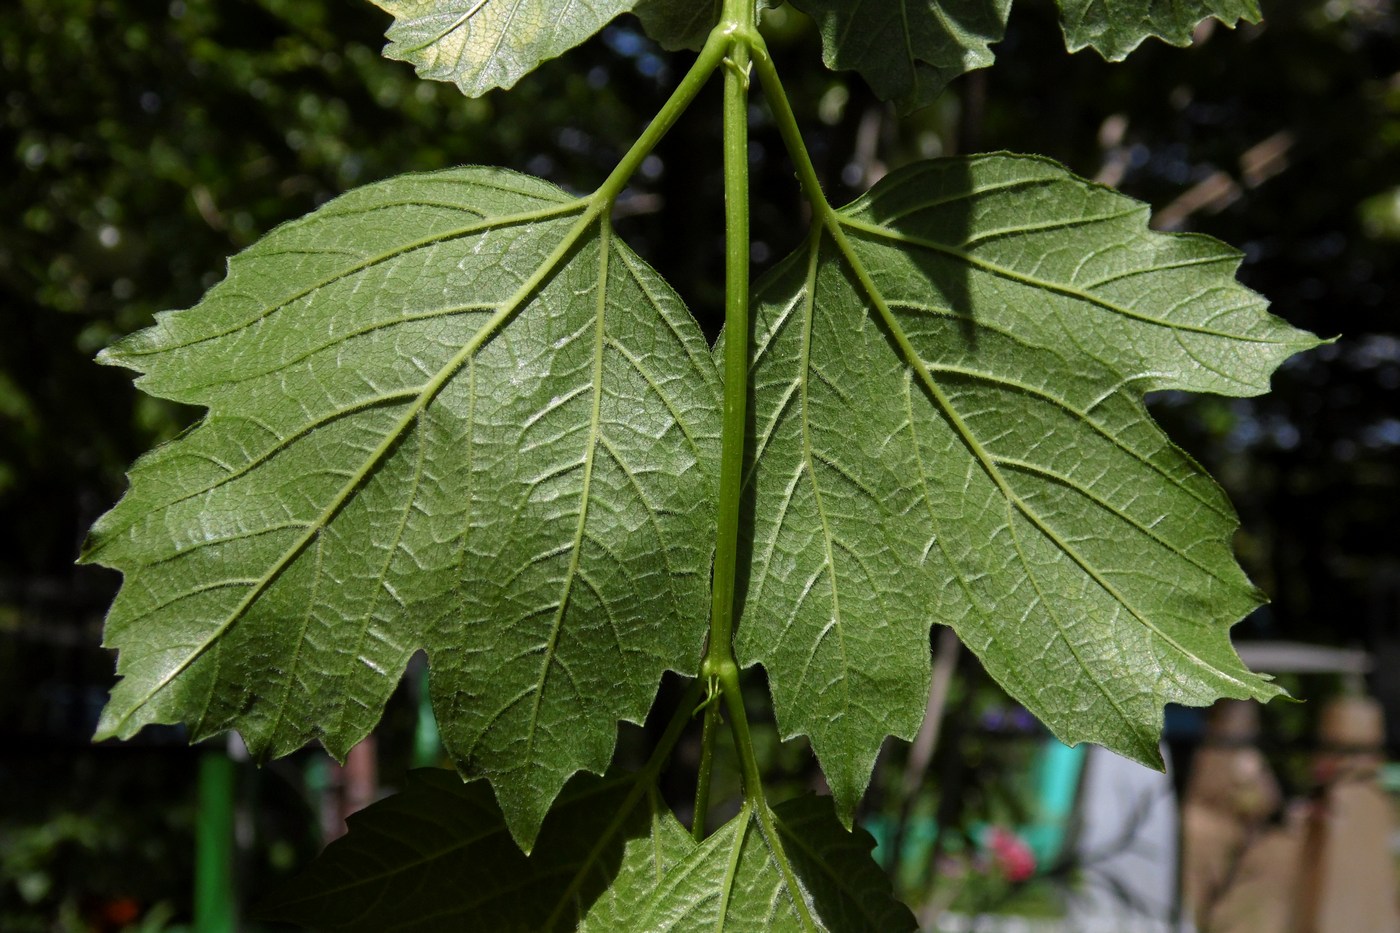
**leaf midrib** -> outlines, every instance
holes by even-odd
[[[809,377],[812,371],[810,355],[815,308],[816,279],[820,268],[821,238],[820,233],[811,238],[808,270],[803,305],[801,357],[799,368],[799,404],[803,463],[815,502],[820,525],[831,600],[831,619],[813,644],[797,688],[800,693],[812,661],[829,631],[835,628],[840,662],[843,671],[849,670],[845,644],[832,530],[817,478],[812,447],[808,395]],[[849,705],[849,678],[844,676],[840,680],[844,697],[843,707]]]
[[[578,577],[581,554],[589,510],[592,475],[600,437],[604,349],[606,345],[607,323],[606,317],[611,249],[611,226],[606,222],[601,222],[599,234],[599,263],[597,303],[595,310],[595,336],[592,366],[593,397],[591,403],[581,486],[579,493],[579,515],[570,549],[569,561],[538,676],[527,728],[524,762],[533,762],[540,711],[550,672],[557,654],[558,642],[570,601],[574,580]]]
[[[888,327],[906,365],[913,370],[965,446],[999,490],[1010,507],[1014,507],[1130,615],[1191,663],[1248,690],[1249,686],[1237,678],[1218,670],[1169,635],[1149,619],[1050,526],[1012,490],[996,465],[926,367],[857,253],[841,228],[851,219],[830,210],[822,219],[822,225],[829,231],[860,286],[872,303],[884,324]],[[878,234],[884,229],[859,222],[855,228]],[[1089,669],[1080,661],[1081,668],[1088,673]]]

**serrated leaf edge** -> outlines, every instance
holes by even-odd
[[[435,396],[554,274],[597,218],[596,210],[587,210],[537,269],[417,393],[412,394],[413,401],[388,434],[344,484],[297,541],[290,545],[229,614],[228,618],[191,649],[186,657],[166,673],[115,722],[102,721],[94,740],[128,735],[127,724],[131,717],[174,681],[235,625],[267,589],[325,528],[356,494],[376,468],[398,444]],[[545,213],[556,216],[587,208],[589,201],[579,200],[557,209],[508,215],[472,226],[472,231],[528,223]],[[421,246],[453,237],[450,233],[420,240],[362,263],[331,279],[335,280]],[[114,354],[110,358],[125,364],[125,358]]]

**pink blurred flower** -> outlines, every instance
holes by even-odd
[[[1034,855],[1026,842],[1015,834],[1001,827],[992,827],[988,835],[987,844],[1001,873],[1012,883],[1020,883],[1028,880],[1035,874],[1036,864]]]

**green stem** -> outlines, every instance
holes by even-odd
[[[818,223],[830,229],[836,225],[835,212],[823,193],[816,171],[801,135],[800,128],[766,45],[761,39],[753,47],[754,68],[764,89],[765,97],[784,145],[793,161],[805,196],[813,208]]]
[[[842,220],[824,194],[789,101],[767,49],[760,39],[753,49],[756,68],[782,139],[797,168],[798,177],[818,223],[827,231],[898,348],[902,357],[983,463],[987,465],[988,459],[956,414],[944,391],[931,377],[927,368],[847,236]],[[995,470],[989,467],[988,472],[1011,501],[1016,499]]]
[[[804,931],[817,930],[783,846],[774,814],[768,806],[744,705],[733,641],[739,530],[747,424],[747,398],[749,389],[750,263],[748,144],[748,98],[753,57],[767,60],[766,46],[756,29],[756,0],[724,0],[723,16],[706,47],[719,35],[727,37],[723,118],[726,246],[724,385],[716,545],[709,640],[702,672],[708,684],[717,686],[730,718],[731,729],[742,771],[746,810],[756,815],[768,847],[781,872]],[[703,836],[709,790],[709,776],[718,721],[718,702],[707,708],[702,743],[702,763],[694,825],[697,839]],[[735,861],[726,880],[726,892],[732,884]]]
[[[732,646],[740,506],[742,489],[749,359],[749,215],[748,138],[749,34],[736,27],[725,63],[723,154],[725,204],[726,272],[725,276],[724,379],[717,534],[707,667],[734,660]],[[744,4],[749,10],[749,33],[752,26],[752,2]]]
[[[740,687],[738,666],[732,661],[722,665],[718,675],[725,704],[729,712],[734,742],[740,761],[746,800],[763,803],[764,799],[761,775],[754,750]]]
[[[658,776],[675,744],[691,719],[694,706],[702,695],[703,683],[696,679],[687,689],[649,759],[639,774],[652,782]]]
[[[711,696],[706,704],[702,733],[701,753],[691,831],[694,839],[698,842],[703,841],[707,834],[707,817],[710,798],[714,748],[722,714],[722,707],[719,701],[719,697]]]
[[[723,158],[725,205],[725,257],[724,394],[722,406],[721,453],[709,639],[702,671],[708,682],[717,683],[728,705],[742,710],[742,701],[737,691],[737,664],[733,650],[733,640],[741,499],[747,424],[750,242],[748,152],[748,103],[751,45],[757,40],[754,0],[725,0],[722,21],[712,32],[706,48],[718,38],[724,41]],[[706,711],[693,831],[698,839],[703,837],[709,800],[710,776],[719,715],[719,702]],[[752,759],[752,748],[746,740],[740,757]],[[746,793],[752,793],[746,772]]]

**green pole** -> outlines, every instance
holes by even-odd
[[[234,788],[237,766],[223,750],[205,752],[200,759],[198,779],[198,805],[196,833],[194,933],[236,933],[236,916],[234,888]]]
[[[429,672],[426,666],[421,671],[417,679],[417,713],[412,754],[412,763],[414,768],[436,767],[442,764],[443,750],[438,726],[432,706],[429,688]]]

